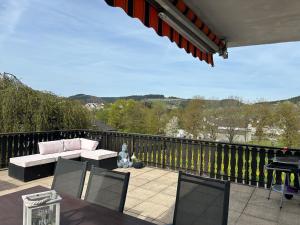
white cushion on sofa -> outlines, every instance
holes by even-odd
[[[64,151],[68,151],[79,150],[81,149],[81,142],[80,138],[75,138],[73,139],[64,139],[63,141]]]
[[[61,140],[57,140],[59,141],[54,141],[40,142],[38,143],[39,149],[40,154],[43,155],[56,153],[63,152],[64,148],[63,145],[63,141]]]
[[[18,157],[10,158],[10,163],[14,164],[18,166],[24,167],[28,167],[45,164],[55,162],[57,161],[58,154],[51,154],[43,155],[39,154],[36,154],[32,155],[22,156]]]
[[[85,150],[89,150],[92,151],[96,150],[97,147],[99,143],[98,141],[91,140],[83,138],[79,139],[81,140],[81,149]]]
[[[67,151],[60,153],[58,153],[58,157],[59,156],[65,159],[71,159],[78,158],[82,155],[80,154],[85,150],[75,150],[71,151]]]
[[[18,166],[25,167],[29,167],[33,166],[46,164],[48,163],[52,163],[57,161],[58,157],[61,157],[67,159],[79,158],[80,157],[83,150],[75,150],[73,151],[68,151],[59,153],[49,154],[44,155],[38,154],[23,156],[18,157],[10,158],[10,163],[14,164]]]
[[[119,154],[117,152],[101,149],[100,150],[88,151],[82,151],[81,156],[81,157],[89,159],[98,160],[109,158],[115,157]]]

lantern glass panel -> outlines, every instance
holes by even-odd
[[[24,205],[23,206],[23,225],[59,225],[60,211],[60,205],[61,197],[57,195],[55,191],[50,191],[22,196]]]

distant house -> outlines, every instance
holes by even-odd
[[[94,124],[92,125],[95,130],[106,131],[116,131],[118,130],[108,125],[102,121],[98,120],[94,121]]]
[[[245,143],[252,140],[254,134],[253,129],[251,126],[247,128],[235,128],[235,134],[234,139],[233,141],[237,143]],[[218,127],[218,129],[216,141],[223,142],[228,142],[228,138],[227,129],[229,128],[223,127]]]
[[[87,109],[92,110],[99,109],[103,109],[104,107],[104,103],[86,103],[85,106]]]
[[[180,138],[193,138],[193,135],[182,129],[178,129],[177,133],[175,137]]]

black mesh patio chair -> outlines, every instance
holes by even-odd
[[[121,212],[123,212],[125,202],[126,198],[130,173],[126,173],[114,171],[106,170],[102,168],[92,166],[90,176],[85,196],[85,200],[91,203],[99,205],[108,208]]]
[[[51,189],[55,190],[59,193],[63,193],[78,198],[82,197],[81,196],[84,184],[87,167],[87,163],[85,162],[81,162],[72,160],[64,159],[59,157],[58,160],[55,170],[55,172]]]
[[[173,225],[227,225],[228,217],[229,204],[230,186],[230,182],[215,179],[207,178],[186,174],[182,172],[179,172],[178,184],[177,191],[175,208],[173,221]]]

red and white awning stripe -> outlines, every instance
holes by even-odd
[[[198,58],[202,61],[203,60],[209,64],[213,65],[213,53],[209,52],[205,52],[201,50],[195,46],[185,37],[180,34],[168,24],[162,20],[159,16],[160,9],[153,4],[149,3],[151,1],[143,0],[105,0],[108,5],[115,7],[119,7],[123,9],[128,15],[134,18],[138,18],[144,25],[155,30],[158,35],[168,37],[171,41],[176,43],[179,48],[183,48],[187,52]],[[175,7],[199,29],[204,33],[222,50],[226,44],[218,38],[197,16],[192,10],[188,8],[182,0],[176,0],[171,2]]]

